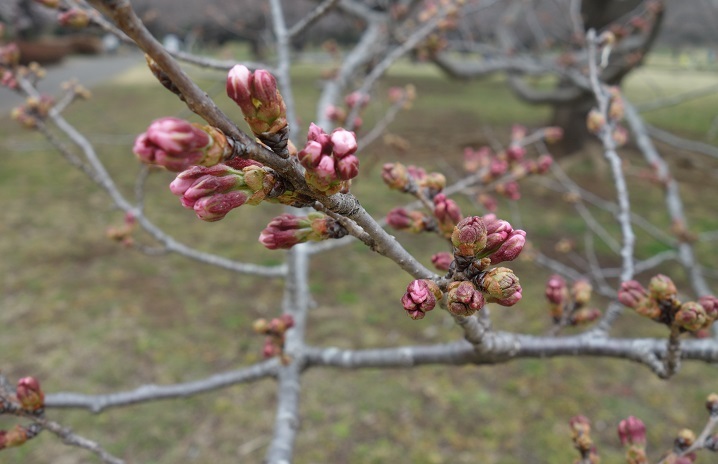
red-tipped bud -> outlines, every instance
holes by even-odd
[[[463,281],[461,282],[453,282],[448,286],[447,304],[447,308],[452,314],[460,316],[469,316],[483,308],[485,304],[485,300],[481,292],[477,290],[473,283],[469,281]]]
[[[440,173],[436,172],[432,172],[425,176],[425,177],[418,181],[419,186],[428,189],[433,192],[441,192],[445,188],[446,184],[446,179],[444,175]]]
[[[413,233],[419,233],[426,230],[427,221],[428,219],[425,214],[419,211],[407,211],[406,209],[399,207],[391,210],[387,215],[386,219],[388,224],[393,228],[397,230],[401,230]]]
[[[504,159],[495,158],[491,160],[489,167],[489,173],[491,177],[496,178],[501,176],[505,174],[508,170],[508,164]]]
[[[319,143],[322,148],[323,154],[329,154],[331,151],[331,139],[329,135],[325,133],[323,129],[312,122],[309,128],[307,138],[308,141],[315,141]]]
[[[401,300],[404,308],[410,317],[415,320],[424,318],[426,312],[430,311],[435,308],[436,302],[441,298],[442,293],[436,283],[428,279],[413,280],[408,286],[406,291]]]
[[[446,252],[435,253],[431,258],[432,264],[439,270],[444,271],[448,271],[453,261],[453,254]]]
[[[297,155],[300,162],[305,168],[310,169],[315,168],[326,154],[323,151],[323,146],[318,142],[310,139],[305,146]]]
[[[275,133],[285,128],[287,124],[286,117],[286,106],[278,90],[275,78],[266,70],[258,70],[253,73],[243,65],[236,65],[229,71],[226,84],[227,95],[240,107],[249,126],[254,134]]]
[[[549,155],[540,155],[537,160],[537,174],[544,174],[549,171],[553,163],[553,158]]]
[[[358,175],[358,171],[359,161],[357,157],[353,155],[349,155],[342,158],[337,161],[336,166],[337,173],[339,178],[346,181],[352,179]]]
[[[629,416],[629,417],[621,421],[618,426],[618,434],[622,445],[630,444],[631,445],[635,444],[640,445],[644,445],[646,442],[646,429],[644,423],[639,419],[633,416]]]
[[[555,143],[559,141],[563,138],[563,129],[560,127],[554,126],[552,127],[548,127],[544,129],[544,138],[546,142],[550,144]]]
[[[345,98],[345,102],[348,107],[352,108],[357,105],[364,108],[368,104],[370,100],[370,96],[357,91],[348,94]]]
[[[560,275],[552,275],[546,285],[545,294],[547,300],[553,304],[560,305],[564,303],[568,297],[568,288],[565,280]]]
[[[646,290],[638,281],[633,280],[622,283],[618,293],[618,298],[621,303],[626,306],[635,309],[642,303],[649,298]]]
[[[382,179],[387,186],[392,189],[406,191],[411,182],[411,178],[408,169],[402,163],[386,163],[382,169]]]
[[[703,307],[698,302],[686,302],[681,305],[677,313],[675,314],[674,323],[680,327],[688,331],[693,332],[704,328],[712,322],[707,316]]]
[[[485,248],[487,241],[487,229],[481,217],[476,216],[472,216],[463,219],[454,228],[451,238],[454,249],[454,254],[458,256],[467,257],[476,257]]]
[[[44,404],[44,394],[40,387],[39,382],[33,377],[26,377],[20,379],[17,384],[16,392],[16,396],[23,409],[30,411],[35,411],[43,408]]]
[[[89,15],[85,10],[73,8],[69,10],[59,13],[57,20],[58,20],[59,25],[64,27],[81,28],[88,26],[90,19]]]
[[[440,230],[447,236],[448,236],[452,233],[455,226],[462,218],[461,212],[456,202],[450,199],[443,194],[438,194],[433,198],[434,206],[434,215],[438,221]]]
[[[712,295],[707,295],[699,298],[698,302],[704,309],[706,313],[707,317],[714,321],[718,319],[718,298]]]
[[[589,281],[585,279],[580,279],[575,281],[571,289],[571,294],[575,304],[582,306],[587,304],[590,300],[592,292],[592,287]]]
[[[659,274],[651,278],[648,285],[648,290],[651,297],[656,300],[673,300],[677,295],[677,289],[673,281],[669,277]]]
[[[222,219],[233,209],[240,207],[248,201],[249,197],[244,191],[232,191],[232,192],[204,197],[195,202],[193,208],[198,218],[208,222],[214,222]]]
[[[348,232],[332,218],[321,213],[315,212],[305,216],[297,216],[289,214],[283,214],[274,218],[260,234],[259,241],[269,249],[288,249],[299,243],[310,241],[318,241],[343,237]]]
[[[514,161],[519,161],[523,159],[526,153],[526,149],[518,143],[513,143],[506,149],[506,154],[509,160]]]
[[[518,278],[511,269],[503,267],[497,267],[486,271],[479,280],[480,287],[488,296],[489,302],[496,301],[504,301],[510,298],[517,298],[517,293],[520,295],[522,291]]]
[[[281,347],[278,346],[272,337],[267,337],[264,343],[262,353],[265,358],[271,358],[280,355],[282,351]]]
[[[178,172],[184,171],[194,165],[212,166],[219,163],[230,151],[228,143],[222,132],[215,128],[190,123],[180,119],[168,117],[156,120],[149,126],[146,132],[137,137],[133,149],[138,158],[144,163],[162,166],[171,171]]]
[[[501,262],[512,261],[518,257],[526,243],[526,232],[522,230],[513,230],[497,251],[490,255],[491,264],[496,264]]]

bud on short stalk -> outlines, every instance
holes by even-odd
[[[383,181],[390,189],[402,191],[408,191],[412,180],[408,170],[402,163],[388,163],[383,165],[381,177]]]
[[[459,282],[453,282],[448,286],[447,303],[447,309],[453,314],[459,316],[469,316],[482,309],[486,303],[483,294],[476,288],[472,282],[468,281],[463,281]]]
[[[434,206],[434,215],[439,223],[439,228],[447,237],[451,235],[456,224],[460,222],[462,218],[461,211],[456,202],[448,198],[443,194],[438,194],[433,198]]]
[[[40,387],[39,382],[33,377],[26,377],[20,379],[17,384],[16,392],[16,396],[23,409],[29,411],[36,411],[42,409],[44,405],[44,394]]]
[[[319,241],[334,238],[340,238],[346,235],[347,231],[332,218],[321,213],[315,212],[305,216],[297,216],[286,213],[274,218],[260,234],[259,241],[267,248],[272,250],[279,249],[289,249],[295,245],[309,241]]]

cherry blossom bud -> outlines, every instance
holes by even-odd
[[[554,274],[549,279],[546,286],[545,293],[546,299],[551,303],[558,305],[565,303],[568,296],[568,288],[565,280],[561,276]]]
[[[271,250],[280,249],[288,249],[299,243],[326,240],[332,238],[340,238],[346,235],[347,231],[332,218],[321,213],[315,212],[305,216],[297,216],[286,213],[274,218],[260,234],[259,241],[267,248]]]
[[[629,416],[629,417],[621,421],[618,426],[618,434],[622,445],[630,444],[631,445],[635,444],[640,445],[644,445],[646,442],[646,429],[644,423],[639,419],[633,416]]]
[[[712,415],[710,416],[714,416],[718,415],[718,394],[714,393],[712,393],[708,395],[706,402],[706,407],[709,412]]]
[[[355,153],[358,147],[355,133],[346,130],[342,128],[337,128],[332,133],[330,137],[331,142],[333,145],[333,152],[335,157],[340,159],[352,154]]]
[[[482,217],[487,228],[487,242],[483,254],[489,254],[499,250],[509,237],[513,231],[511,224],[506,221],[497,219],[495,215],[491,214]]]
[[[491,149],[488,147],[483,147],[478,150],[474,150],[467,146],[464,150],[464,169],[468,172],[473,173],[486,166],[490,163],[491,153]]]
[[[16,396],[23,409],[29,411],[35,411],[43,408],[44,404],[44,394],[40,387],[39,382],[33,377],[26,377],[20,379],[17,384],[16,392]]]
[[[136,138],[133,150],[136,156],[144,163],[162,166],[171,171],[178,172],[183,171],[194,165],[212,166],[218,163],[231,151],[225,136],[218,129],[208,126],[203,126],[172,117],[167,117],[156,120],[149,126],[147,131]]]
[[[13,42],[0,47],[0,65],[5,66],[10,68],[15,66],[19,63],[20,57],[20,51],[16,43]],[[10,71],[6,71],[3,75],[3,80],[5,80],[8,76],[12,77],[12,73]]]
[[[460,221],[454,228],[451,238],[454,249],[454,254],[463,257],[476,257],[485,248],[487,241],[487,229],[481,217],[475,216],[470,216]]]
[[[633,280],[622,283],[618,293],[618,298],[621,303],[626,306],[635,309],[640,304],[649,298],[646,290],[638,281]]]
[[[266,70],[258,70],[253,73],[243,65],[235,65],[228,73],[226,88],[227,94],[240,108],[253,133],[258,134],[279,132],[287,126],[286,115],[286,106],[278,90],[275,78]]]
[[[497,193],[499,193],[503,195],[507,198],[515,201],[521,199],[520,185],[515,181],[510,181],[502,184],[497,185],[496,189]]]
[[[571,313],[569,322],[573,325],[576,326],[588,324],[597,320],[601,317],[601,310],[594,308],[587,308],[583,307]]]
[[[269,327],[269,325],[266,319],[262,318],[261,318],[254,321],[252,327],[254,332],[258,334],[264,334],[268,333]]]
[[[408,165],[407,170],[409,174],[413,179],[416,183],[422,183],[426,179],[427,175],[426,171],[423,168],[412,165]]]
[[[553,163],[553,158],[549,155],[540,155],[537,160],[537,174],[544,174],[549,171]]]
[[[696,435],[692,430],[688,429],[681,429],[678,433],[675,442],[676,447],[681,450],[685,450],[694,444],[696,439]]]
[[[435,253],[431,258],[432,263],[439,271],[448,271],[453,261],[453,254],[446,252]]]
[[[506,154],[509,160],[515,161],[519,161],[523,159],[526,153],[526,149],[522,146],[516,143],[512,143],[506,150]]]
[[[321,145],[323,154],[329,154],[331,151],[332,144],[330,135],[325,133],[323,129],[312,122],[309,128],[307,138],[308,141],[316,141]]]
[[[612,138],[617,147],[622,147],[627,143],[629,136],[627,129],[621,126],[616,126],[612,133]]]
[[[264,343],[262,353],[265,358],[271,358],[281,354],[281,347],[277,346],[276,342],[274,341],[272,337],[267,337]]]
[[[318,141],[310,140],[301,151],[297,155],[298,159],[303,166],[308,169],[316,167],[319,163],[324,155],[322,146]]]
[[[659,320],[662,316],[663,313],[658,303],[652,299],[648,298],[639,302],[637,306],[633,308],[639,315],[655,320]]]
[[[518,142],[520,141],[526,136],[527,130],[525,126],[514,124],[512,127],[511,134],[511,138],[512,142]]]
[[[387,186],[392,189],[406,191],[411,182],[411,178],[407,169],[402,163],[388,163],[383,165],[382,172],[382,179]]]
[[[522,230],[513,230],[498,250],[490,255],[491,264],[496,264],[501,262],[512,261],[518,257],[526,243],[526,232]]]
[[[706,313],[707,317],[714,321],[718,319],[718,298],[712,295],[707,295],[699,298],[698,302],[704,309]]]
[[[589,281],[585,279],[580,279],[575,281],[573,285],[571,290],[571,294],[575,304],[580,305],[586,305],[590,300],[592,291],[592,287]]]
[[[72,8],[66,11],[59,13],[57,18],[58,24],[64,27],[80,28],[84,28],[89,24],[90,20],[88,13],[84,10]]]
[[[648,464],[648,461],[645,450],[644,445],[631,445],[626,452],[626,460],[627,464]]]
[[[609,108],[609,116],[612,120],[619,121],[624,118],[625,110],[623,99],[619,96],[614,96],[611,101]]]
[[[438,221],[440,230],[448,236],[452,233],[455,226],[462,218],[461,212],[456,202],[448,198],[443,194],[438,194],[433,198],[434,206],[434,215]]]
[[[560,127],[554,126],[552,127],[548,127],[544,129],[544,138],[546,142],[550,144],[555,143],[559,141],[563,138],[563,129]]]
[[[508,170],[508,164],[504,159],[495,158],[491,160],[489,167],[489,173],[491,177],[496,178],[501,176],[505,174]]]
[[[705,327],[708,324],[712,322],[707,316],[703,307],[698,302],[687,302],[682,304],[676,314],[675,313],[674,323],[685,330],[693,332]]]
[[[339,178],[346,181],[352,179],[358,175],[358,171],[359,161],[357,157],[353,155],[348,155],[338,160],[336,164],[336,168]]]
[[[370,96],[357,91],[348,94],[345,98],[345,102],[348,107],[352,108],[357,105],[364,108],[368,104],[370,100]]]
[[[444,175],[440,173],[436,172],[432,172],[427,175],[422,179],[418,182],[421,187],[428,189],[432,192],[441,192],[445,188],[446,184],[446,179]]]
[[[677,295],[677,288],[670,278],[661,274],[659,274],[651,278],[648,285],[648,290],[651,298],[658,300],[673,300]]]
[[[473,283],[469,281],[462,281],[460,282],[453,282],[448,286],[447,305],[447,309],[453,314],[459,316],[469,316],[483,308],[485,304],[485,300],[481,292],[477,290]]]
[[[426,229],[428,218],[422,211],[408,211],[403,208],[399,207],[391,210],[387,215],[387,222],[392,228],[413,233],[419,233],[425,231]]]
[[[516,298],[521,299],[515,293],[521,294],[522,290],[518,278],[511,269],[503,267],[497,267],[487,271],[480,277],[479,282],[480,287],[488,296],[489,302],[496,301],[504,301],[510,298]]]
[[[424,318],[426,312],[430,311],[435,308],[436,302],[441,298],[442,293],[436,283],[429,279],[413,280],[407,287],[406,291],[401,300],[404,308],[410,317],[415,320]]]
[[[225,194],[218,194],[201,198],[194,204],[193,208],[198,218],[208,222],[214,222],[223,219],[231,210],[239,207],[246,203],[248,199],[248,195],[243,191],[233,191]]]
[[[597,109],[593,109],[588,113],[587,120],[587,127],[590,133],[596,134],[605,126],[606,122],[605,116]]]

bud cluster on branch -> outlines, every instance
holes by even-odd
[[[581,279],[577,280],[571,285],[570,290],[565,280],[559,275],[552,275],[546,284],[545,295],[549,305],[549,311],[553,321],[557,328],[567,325],[576,326],[590,323],[598,319],[601,315],[601,311],[596,308],[589,307],[592,291],[592,287],[589,281],[585,279]]]

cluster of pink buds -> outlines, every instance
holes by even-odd
[[[229,71],[226,84],[227,94],[240,108],[253,133],[262,139],[266,136],[285,132],[287,127],[286,112],[286,107],[282,97],[277,88],[277,84],[273,75],[267,71],[262,69],[251,72],[247,67],[237,64]]]
[[[527,158],[526,141],[526,128],[519,125],[513,125],[510,144],[505,150],[495,153],[489,147],[485,146],[475,150],[469,147],[464,149],[464,168],[467,172],[479,175],[483,183],[496,182],[495,192],[511,200],[520,200],[521,193],[518,181],[530,175],[537,175],[546,174],[554,161],[550,155],[541,155],[535,159]],[[541,136],[548,142],[555,142],[563,136],[562,129],[555,127],[549,127],[536,134]],[[496,201],[485,194],[481,202],[491,211],[495,210]]]
[[[286,332],[294,326],[294,318],[289,314],[284,314],[277,318],[274,318],[269,321],[265,319],[257,319],[253,324],[253,330],[258,334],[266,336],[263,348],[263,357],[268,358],[279,356],[284,364],[288,364],[289,358],[284,354],[285,336]]]
[[[592,287],[588,280],[582,279],[576,280],[572,285],[570,290],[565,280],[559,275],[552,275],[549,279],[546,286],[545,293],[546,298],[549,303],[550,314],[554,323],[558,325],[567,325],[576,326],[590,323],[598,319],[601,315],[600,309],[592,308],[587,306],[590,301],[592,292]]]
[[[632,308],[639,314],[670,327],[676,327],[682,331],[700,334],[708,329],[718,317],[718,298],[712,295],[703,296],[696,301],[681,302],[678,298],[676,286],[670,278],[660,274],[653,277],[650,281],[647,290],[638,282],[633,280],[622,283],[618,295],[619,301],[626,306]]]
[[[13,109],[10,116],[24,127],[30,129],[37,127],[39,121],[46,119],[55,103],[54,98],[44,95],[39,98],[32,97],[26,98],[26,103]]]
[[[626,455],[627,462],[631,464],[648,464],[645,450],[646,442],[646,428],[643,422],[639,419],[633,416],[629,417],[621,421],[618,426],[618,435],[622,445],[627,446]]]
[[[406,291],[401,300],[403,307],[411,318],[415,320],[424,318],[426,312],[431,311],[442,296],[442,292],[436,283],[429,279],[413,280],[407,287]]]
[[[211,167],[195,166],[179,174],[169,186],[172,193],[181,197],[182,205],[186,208],[194,210],[198,218],[210,222],[217,221],[225,217],[228,212],[245,204],[256,205],[266,199],[282,193],[282,184],[271,170],[252,162],[246,162],[244,168],[236,169],[224,164],[217,164]]]
[[[57,19],[59,25],[65,27],[69,27],[77,29],[83,28],[88,26],[90,22],[90,17],[87,11],[79,8],[72,8],[70,9],[59,13]]]
[[[121,244],[127,247],[130,247],[135,243],[132,235],[137,226],[137,219],[130,213],[126,213],[124,219],[123,225],[118,227],[111,227],[107,229],[106,234],[108,238]]]
[[[220,130],[210,126],[204,126],[173,117],[165,117],[153,121],[145,133],[141,134],[136,138],[133,149],[134,154],[144,163],[161,166],[173,172],[181,172],[195,165],[212,166],[221,162],[231,151],[228,141]]]
[[[312,123],[310,126],[305,147],[298,154],[298,158],[305,170],[305,179],[310,186],[328,195],[344,190],[348,190],[350,180],[357,176],[358,172],[359,160],[354,154],[358,147],[355,134],[342,128],[337,128],[330,134],[325,133],[320,127]]]
[[[297,216],[286,213],[274,218],[260,234],[259,241],[267,248],[271,250],[280,249],[288,249],[300,243],[340,238],[347,234],[347,230],[334,219],[319,212],[313,212],[306,216]]]
[[[591,436],[591,427],[589,419],[584,416],[580,415],[574,417],[568,422],[571,430],[571,435],[574,446],[579,452],[582,458],[581,462],[584,463],[597,464],[601,461]]]

